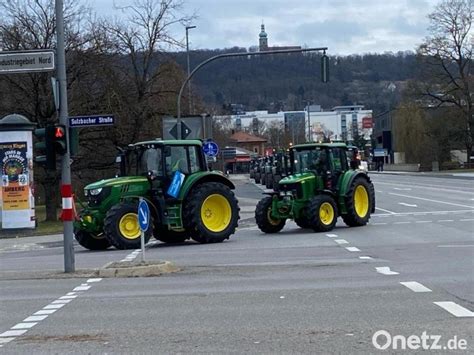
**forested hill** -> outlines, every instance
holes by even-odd
[[[194,91],[208,103],[220,108],[231,103],[243,104],[247,110],[301,110],[309,102],[322,105],[325,110],[337,105],[362,104],[376,112],[383,112],[398,101],[399,94],[406,80],[415,77],[417,69],[417,61],[414,52],[400,52],[396,54],[372,54],[331,57],[329,50],[330,60],[330,82],[325,84],[320,81],[320,53],[265,55],[266,56],[226,58],[219,59],[203,67],[193,78]],[[215,55],[228,52],[246,52],[242,47],[222,50],[190,51],[191,69],[203,61]],[[174,54],[175,60],[186,69],[186,53],[181,52]]]

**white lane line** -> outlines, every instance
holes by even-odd
[[[419,207],[415,204],[410,204],[401,202],[398,204],[408,207]]]
[[[65,295],[69,296],[74,295],[78,292],[69,292]]]
[[[384,267],[377,267],[375,268],[377,272],[382,274],[385,275],[397,275],[400,273],[390,270],[390,267],[386,267],[388,266]]]
[[[359,256],[359,259],[364,260],[368,260],[373,259],[369,256]]]
[[[409,221],[402,221],[398,222],[394,222],[393,224],[408,224],[412,222]]]
[[[415,221],[415,223],[432,223],[432,221],[427,221],[424,220],[420,221]]]
[[[19,330],[11,330],[4,332],[0,334],[0,337],[14,337],[19,336],[27,332],[29,330],[27,329],[23,329]]]
[[[340,245],[343,244],[349,244],[349,242],[344,239],[335,239],[334,241],[338,244]]]
[[[48,310],[49,309],[59,309],[66,305],[64,304],[51,304],[46,306],[42,309]]]
[[[15,337],[4,337],[6,338],[1,337],[0,340],[0,347],[1,347],[5,344],[15,339]]]
[[[326,234],[326,236],[331,238],[335,238],[339,235],[333,234]]]
[[[87,283],[98,282],[102,280],[102,278],[92,278],[90,279],[89,279],[86,281]]]
[[[351,252],[360,252],[361,250],[356,247],[346,247],[347,250]]]
[[[391,214],[396,214],[396,212],[391,211],[377,207],[376,206],[376,210],[378,210]]]
[[[44,314],[49,315],[54,313],[58,310],[56,309],[52,309],[44,310],[45,309],[38,311],[33,314],[34,315],[46,315]]]
[[[78,297],[78,295],[65,295],[67,296],[63,296],[59,298],[59,300],[68,299],[74,299]]]
[[[370,225],[386,225],[389,223],[381,223],[383,222],[379,223],[371,223],[369,222]]]
[[[382,214],[381,213],[373,214],[372,213],[371,217],[393,216],[423,216],[429,214],[429,215],[440,214],[453,214],[470,213],[474,212],[474,210],[470,209],[472,210],[466,210],[436,211],[414,212],[405,212],[393,213],[395,212]]]
[[[420,200],[438,203],[450,205],[467,208],[474,208],[474,206],[471,206],[459,204],[448,202],[430,199],[418,197],[407,195],[400,194],[394,193],[390,193],[388,194],[393,195],[403,197]]]
[[[72,301],[72,299],[61,299],[63,300],[57,299],[59,300],[56,300],[50,303],[53,304],[66,304]]]
[[[22,321],[24,322],[38,322],[43,320],[47,318],[49,316],[47,315],[42,315],[40,316],[33,316],[27,317],[27,318]]]
[[[379,190],[375,190],[375,192],[379,193],[383,193],[383,191]]]
[[[474,312],[471,311],[453,302],[449,302],[448,301],[444,302],[434,302],[434,305],[435,304],[457,317],[474,317]]]
[[[406,191],[410,191],[413,189],[409,188],[396,188],[395,186],[394,190]]]
[[[39,323],[37,322],[30,322],[28,323],[19,323],[9,329],[15,330],[18,329],[29,329]]]
[[[85,291],[90,289],[92,287],[90,286],[77,286],[77,287],[72,290],[75,291]]]
[[[436,222],[454,222],[454,220],[439,220]]]
[[[432,292],[432,290],[419,283],[415,281],[410,281],[406,282],[401,282],[399,283],[405,286],[415,292]]]
[[[461,219],[459,220],[463,222],[468,221],[474,221],[474,219]]]

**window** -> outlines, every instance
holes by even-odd
[[[193,173],[197,172],[201,170],[200,167],[199,156],[196,150],[200,148],[196,146],[190,146],[189,148],[188,146],[189,157],[189,161],[190,165],[191,173]]]
[[[170,146],[169,152],[165,159],[167,174],[171,176],[175,171],[179,171],[185,174],[189,174],[188,164],[187,159],[186,147],[182,146]]]

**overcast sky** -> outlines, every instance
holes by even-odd
[[[192,22],[197,28],[189,31],[190,49],[204,49],[227,48],[237,46],[246,48],[258,44],[258,35],[263,20],[268,37],[269,46],[288,45],[297,45],[315,47],[328,46],[330,54],[381,53],[389,51],[395,52],[415,49],[427,34],[428,21],[427,16],[439,1],[435,0],[185,0],[183,12],[187,14],[197,13],[197,19]],[[112,7],[114,0],[97,0],[89,2],[99,15],[106,16],[113,14]],[[184,38],[184,28],[180,27],[174,29],[177,38]],[[115,0],[116,4],[124,5],[134,3],[130,0]]]

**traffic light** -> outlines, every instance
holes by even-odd
[[[322,57],[321,58],[321,80],[323,83],[327,83],[329,80],[329,57],[324,53]]]
[[[53,126],[54,130],[54,132],[52,136],[53,142],[53,146],[56,154],[60,155],[64,155],[67,151],[68,149],[67,142],[66,127],[63,125],[57,124]]]
[[[56,170],[56,152],[54,148],[52,137],[54,133],[54,126],[47,126],[47,127],[35,129],[33,134],[37,137],[37,141],[34,145],[35,154],[34,161],[39,164],[43,166],[47,170]]]

